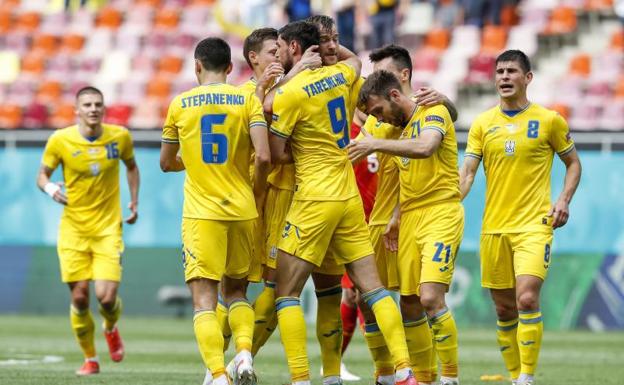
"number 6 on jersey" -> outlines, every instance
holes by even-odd
[[[211,164],[222,164],[226,162],[228,157],[228,142],[226,134],[214,133],[212,131],[214,125],[220,125],[224,124],[227,114],[208,114],[201,117],[201,139],[202,159],[204,163]]]

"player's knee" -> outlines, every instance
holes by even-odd
[[[74,290],[76,291],[72,291],[71,297],[72,305],[78,309],[87,309],[89,306],[89,293],[81,290]]]
[[[425,292],[421,294],[420,301],[423,307],[428,314],[431,315],[435,314],[442,310],[446,307],[446,306],[443,294],[441,296],[435,293]]]
[[[539,309],[539,294],[531,291],[527,291],[518,295],[517,302],[518,310],[523,311],[534,311]]]
[[[497,302],[495,305],[497,316],[499,320],[509,320],[517,318],[518,314],[518,311],[515,303],[507,302]]]
[[[98,300],[101,306],[106,309],[111,309],[115,306],[116,302],[116,296],[114,293],[110,294],[108,293],[106,294],[100,298],[98,298]]]
[[[403,319],[412,320],[418,319],[423,316],[424,309],[421,303],[419,298],[416,296],[401,296],[400,302],[400,306],[401,312]]]

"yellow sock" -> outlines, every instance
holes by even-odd
[[[88,308],[84,310],[79,310],[72,305],[70,308],[70,323],[75,336],[83,352],[85,358],[92,358],[96,356],[96,353],[94,341],[94,332],[95,328],[93,319],[90,311]]]
[[[404,320],[403,324],[404,326],[407,344],[409,352],[412,370],[418,382],[428,383],[432,382],[431,363],[432,347],[431,342],[432,340],[431,331],[427,322],[427,318],[424,313],[421,318],[413,321],[409,320]]]
[[[379,328],[382,332],[392,356],[396,371],[400,370],[410,368],[410,362],[408,349],[406,343],[405,333],[402,324],[401,316],[396,304],[390,296],[387,290],[383,288],[379,288],[363,294],[362,297],[373,312],[377,321]]]
[[[234,337],[235,347],[237,353],[241,352],[242,350],[251,351],[252,345],[254,325],[254,311],[250,304],[245,300],[238,300],[230,304],[228,317],[230,328]]]
[[[295,297],[281,297],[276,299],[276,309],[278,318],[280,333],[286,355],[291,377],[291,382],[304,381],[309,381],[310,377],[309,370],[309,365],[306,348],[306,328],[303,310],[301,307],[299,298]]]
[[[394,375],[394,366],[390,352],[387,347],[386,342],[377,324],[375,323],[365,324],[365,332],[364,336],[375,365],[375,372],[374,377],[375,379],[380,376],[385,376]]]
[[[320,345],[323,373],[323,377],[340,376],[341,353],[342,343],[342,322],[340,308],[342,293],[342,288],[340,284],[331,288],[316,291],[317,301],[318,300],[316,329],[317,337]]]
[[[119,319],[123,309],[121,298],[117,295],[115,304],[110,311],[106,309],[100,305],[99,310],[100,315],[104,318],[104,328],[109,331],[112,330]]]
[[[273,282],[265,281],[265,287],[256,300],[254,305],[255,321],[253,335],[253,341],[251,353],[254,357],[262,346],[263,346],[274,331],[277,324],[277,317],[275,313],[275,283]]]
[[[437,355],[440,361],[441,367],[441,376],[450,377],[458,377],[458,337],[457,328],[453,317],[449,309],[445,309],[434,316],[430,318],[431,328],[434,337],[436,341],[436,347]]]
[[[520,374],[520,354],[517,340],[518,326],[518,319],[514,319],[509,321],[505,321],[497,320],[497,341],[506,367],[509,372],[512,379],[517,379]]]
[[[227,351],[232,334],[228,320],[228,309],[222,299],[220,295],[219,298],[216,309],[216,315],[218,324],[223,336],[224,342],[224,351]]]
[[[437,381],[438,373],[438,359],[437,355],[435,338],[433,335],[433,331],[429,332],[432,338],[431,361],[431,382],[434,383]],[[429,325],[430,329],[431,330],[431,325],[430,327]]]
[[[519,311],[519,323],[517,333],[518,344],[521,364],[521,374],[534,375],[540,350],[543,331],[542,313],[539,310],[535,311],[525,312]]]
[[[220,377],[225,371],[224,365],[223,342],[223,337],[219,328],[215,311],[200,311],[195,314],[193,319],[195,336],[198,343],[199,350],[206,367],[211,371],[213,378]]]

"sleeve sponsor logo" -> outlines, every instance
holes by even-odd
[[[425,122],[429,122],[436,121],[443,124],[445,123],[445,120],[441,117],[437,115],[429,115],[425,117]]]

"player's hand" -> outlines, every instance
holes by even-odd
[[[347,147],[349,154],[348,153],[349,159],[354,164],[367,157],[367,156],[375,151],[376,140],[373,136],[368,133],[363,131],[364,136],[360,139],[351,141]]]
[[[552,226],[554,228],[562,227],[567,223],[569,216],[569,208],[568,203],[562,200],[558,200],[552,207],[547,215],[553,217]]]
[[[68,203],[67,197],[62,189],[65,184],[61,181],[53,183],[49,181],[43,189],[53,200],[60,204],[67,205]]]
[[[318,51],[318,45],[312,45],[305,51],[300,60],[301,66],[302,64],[302,69],[316,69],[322,67],[322,60],[320,55]]]
[[[124,222],[128,224],[133,224],[137,221],[138,217],[138,202],[130,202],[128,205],[129,210],[130,208],[131,213],[128,217],[124,219]]]
[[[275,62],[268,65],[262,75],[257,81],[258,86],[265,90],[267,90],[274,84],[276,79],[284,73],[284,70],[282,66],[279,62]]]
[[[420,87],[414,95],[416,99],[416,104],[423,106],[431,106],[443,103],[445,99],[444,95],[443,95],[434,89],[430,87]]]
[[[387,225],[385,230],[383,234],[383,238],[386,249],[392,252],[398,252],[398,243],[399,227],[400,223],[399,219],[393,216],[390,221]]]
[[[266,199],[266,191],[256,192],[255,190],[254,194],[255,202],[259,218],[263,218],[264,216],[264,210]]]

